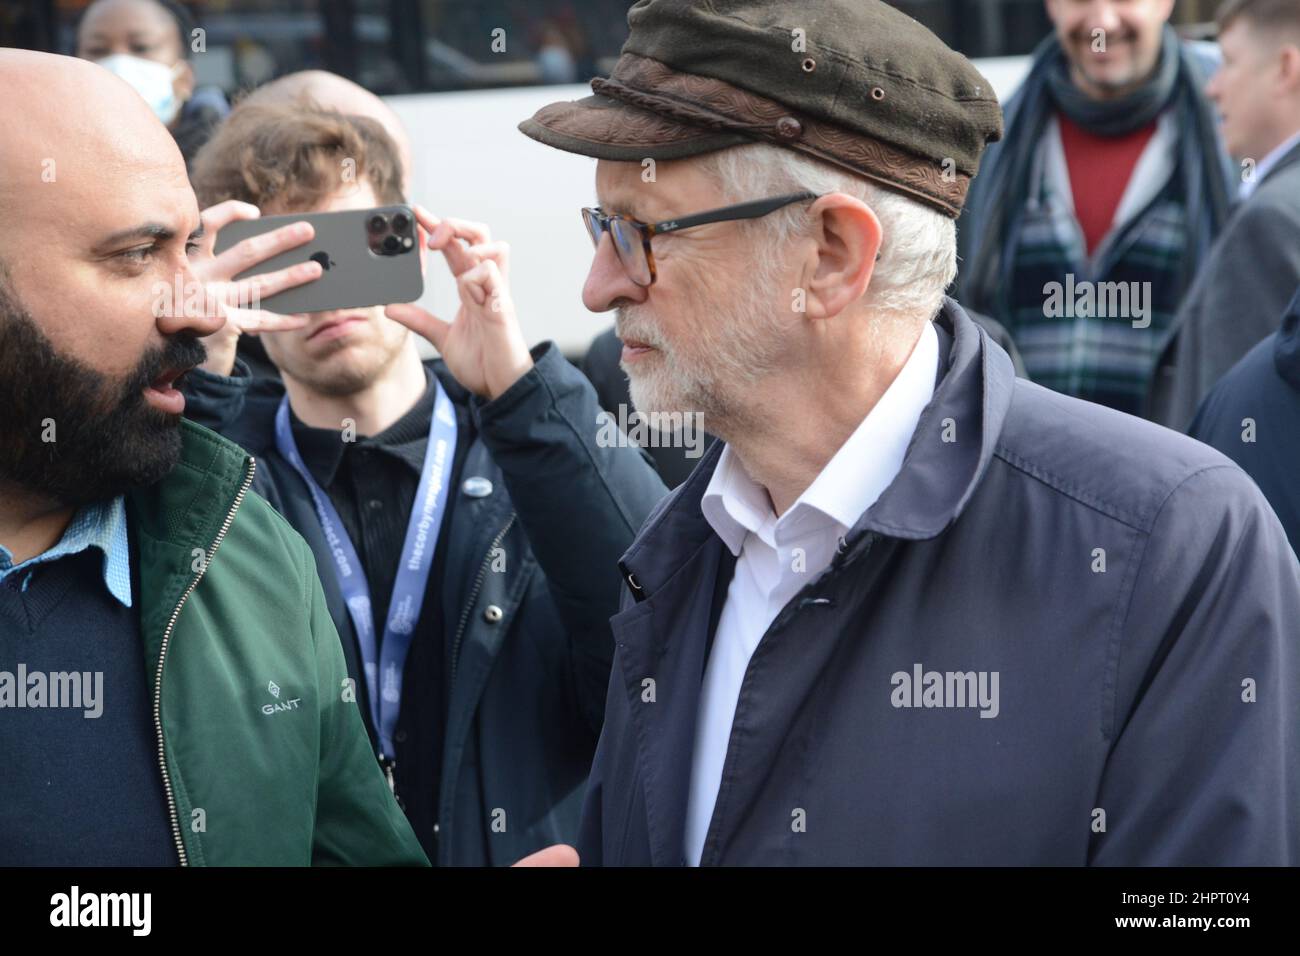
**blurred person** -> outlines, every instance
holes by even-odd
[[[439,865],[510,864],[542,846],[575,839],[582,794],[601,724],[613,646],[609,626],[621,588],[615,562],[665,488],[636,449],[599,442],[596,395],[551,342],[528,351],[509,299],[484,292],[490,277],[508,272],[508,247],[479,224],[435,219],[416,206],[421,223],[455,275],[463,306],[450,329],[414,305],[350,309],[279,318],[273,335],[261,329],[267,315],[232,309],[230,324],[210,343],[207,363],[188,377],[189,414],[247,448],[261,462],[254,485],[312,546],[330,614],[340,634],[374,750],[428,855]],[[193,183],[216,228],[235,218],[367,208],[405,201],[402,168],[394,141],[375,120],[294,102],[268,105],[240,103],[196,161]],[[284,381],[253,381],[236,348],[245,329],[257,331]],[[432,338],[443,358],[421,363],[409,325]],[[355,160],[355,182],[341,181],[342,158]],[[218,257],[236,264],[244,253],[236,245]]]
[[[200,254],[209,242],[177,145],[135,91],[82,60],[26,51],[0,50],[0,88],[25,111],[0,144],[0,334],[0,701],[0,864],[61,866],[387,864],[428,864],[373,759],[308,547],[250,487],[257,467],[241,449],[180,417],[185,403],[176,383],[206,355],[201,340],[223,324],[216,309],[181,310],[159,299],[160,288],[229,286],[230,275]],[[296,285],[303,277],[278,273],[265,278],[267,291]],[[272,237],[263,254],[279,252],[284,237]]]
[[[305,109],[330,108],[345,114],[369,117],[381,124],[397,148],[402,170],[403,181],[409,183],[412,175],[412,149],[409,136],[397,115],[382,99],[354,82],[336,74],[321,70],[305,70],[280,77],[249,92],[240,102],[262,105],[297,104]],[[266,354],[260,336],[244,336],[239,339],[238,354],[255,377],[279,378],[279,371]]]
[[[1000,134],[1000,111],[980,73],[912,19],[883,3],[647,0],[629,11],[630,36],[609,79],[593,81],[594,97],[546,106],[520,128],[542,143],[595,158],[598,208],[583,211],[597,245],[582,297],[591,311],[614,311],[637,409],[702,413],[717,441],[689,478],[655,509],[620,562],[625,581],[611,681],[577,849],[584,865],[1068,865],[1293,864],[1300,860],[1300,766],[1298,762],[1300,569],[1268,504],[1240,469],[1212,449],[1148,422],[1015,378],[1009,359],[945,292],[957,267],[954,224],[985,143]],[[656,182],[642,180],[644,158],[657,160]],[[807,49],[790,50],[796,28]]]
[[[1278,331],[1259,342],[1210,390],[1189,427],[1189,434],[1233,459],[1251,476],[1269,501],[1285,529],[1293,549],[1300,555],[1300,442],[1296,441],[1300,431],[1300,289],[1284,312]]]
[[[1152,399],[1152,419],[1178,430],[1186,427],[1212,385],[1257,343],[1277,330],[1277,321],[1300,282],[1300,3],[1295,0],[1230,0],[1218,9],[1219,40],[1224,62],[1206,90],[1220,112],[1223,135],[1230,153],[1242,160],[1241,200],[1216,242],[1175,318]]]
[[[171,131],[188,166],[199,149],[230,110],[223,92],[215,86],[197,87],[191,56],[196,21],[185,6],[172,0],[96,0],[85,9],[76,27],[76,56],[94,61],[130,84],[144,98],[159,120]]]
[[[1045,0],[1055,30],[1034,53],[1028,77],[1005,107],[1006,138],[990,149],[957,229],[962,270],[955,294],[965,307],[989,314],[1008,328],[1020,351],[1031,379],[1052,389],[1135,414],[1144,414],[1175,314],[1226,219],[1233,173],[1203,89],[1218,60],[1212,45],[1181,43],[1168,22],[1174,0]]]
[[[566,35],[558,24],[549,20],[542,23],[535,60],[540,74],[540,82],[546,84],[569,84],[577,81],[577,66]]]

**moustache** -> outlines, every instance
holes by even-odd
[[[666,347],[657,327],[653,322],[638,315],[629,307],[621,307],[616,311],[615,326],[616,335],[622,341],[632,340],[662,350]]]
[[[167,339],[162,347],[151,347],[142,357],[136,368],[127,378],[121,391],[120,404],[125,405],[144,401],[143,394],[144,389],[161,377],[164,372],[171,370],[187,371],[205,361],[207,357],[206,348],[195,333],[189,332],[180,332]]]
[[[1136,32],[1130,29],[1122,29],[1113,31],[1105,31],[1106,44],[1126,43],[1134,41],[1136,37]],[[1090,46],[1094,41],[1093,33],[1095,28],[1080,26],[1070,33],[1070,39],[1077,44]]]

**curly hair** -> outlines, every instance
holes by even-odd
[[[202,208],[230,199],[251,203],[266,211],[290,213],[314,209],[347,184],[367,180],[381,204],[404,202],[403,174],[397,146],[379,122],[325,108],[305,97],[293,103],[267,104],[248,102],[237,106],[195,158],[191,181]]]

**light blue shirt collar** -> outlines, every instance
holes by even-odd
[[[1276,147],[1262,160],[1257,164],[1254,176],[1248,180],[1243,180],[1239,188],[1239,196],[1242,201],[1250,198],[1262,182],[1284,157],[1300,143],[1300,131],[1298,131]]]
[[[17,565],[13,565],[11,552],[0,544],[0,581],[38,565],[76,554],[93,547],[103,552],[103,577],[106,588],[124,607],[131,607],[133,602],[130,567],[130,551],[124,498],[120,496],[111,500],[84,506],[76,512],[58,543],[50,549]],[[24,575],[21,586],[26,590],[27,579]]]

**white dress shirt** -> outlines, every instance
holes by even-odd
[[[829,566],[841,539],[897,476],[920,416],[932,397],[938,368],[938,337],[932,323],[927,322],[909,358],[878,402],[795,503],[780,518],[774,514],[766,490],[751,479],[730,447],[724,448],[701,502],[702,514],[737,559],[705,671],[700,698],[687,811],[684,854],[690,866],[699,863],[718,792],[740,689],[752,654],[773,620],[794,595]]]
[[[1300,143],[1300,130],[1273,150],[1263,159],[1256,166],[1253,177],[1242,181],[1239,188],[1239,196],[1242,201],[1250,198],[1259,185],[1283,157]]]

